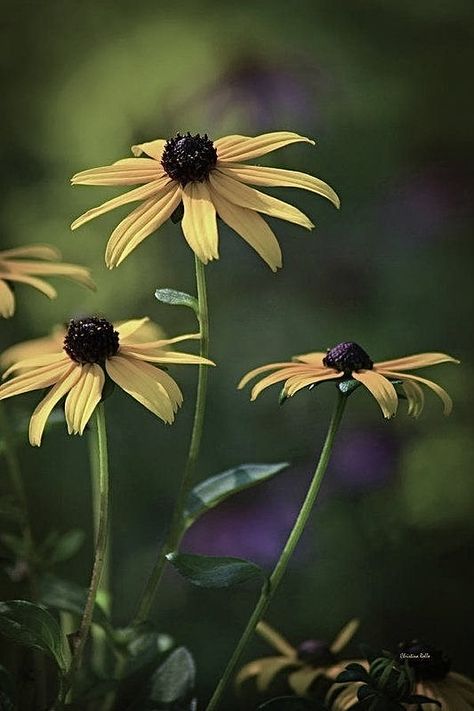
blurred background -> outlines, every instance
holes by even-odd
[[[271,570],[297,513],[322,442],[336,390],[331,384],[300,394],[280,408],[275,388],[253,403],[234,387],[241,375],[252,367],[349,340],[358,341],[376,361],[422,351],[445,351],[463,360],[461,366],[441,366],[426,373],[448,389],[456,404],[451,418],[444,419],[439,401],[428,392],[425,412],[418,422],[408,418],[403,402],[396,420],[385,422],[374,400],[359,390],[352,396],[317,509],[266,619],[294,643],[316,637],[330,640],[351,616],[362,618],[352,650],[362,641],[389,648],[405,638],[422,637],[442,647],[453,657],[455,670],[473,674],[472,561],[474,499],[472,433],[472,240],[468,196],[473,183],[469,69],[473,59],[473,5],[467,0],[326,1],[221,3],[94,1],[7,2],[2,11],[1,248],[39,241],[59,245],[65,260],[90,266],[99,288],[96,294],[55,278],[60,297],[54,303],[24,285],[16,288],[17,314],[0,325],[0,347],[43,334],[76,314],[93,313],[115,320],[149,315],[171,336],[196,329],[191,311],[159,304],[153,296],[157,286],[195,292],[193,257],[176,224],[167,223],[113,273],[102,262],[107,237],[121,217],[116,210],[71,234],[69,223],[83,211],[118,193],[107,188],[69,187],[69,177],[77,171],[127,157],[131,144],[188,131],[219,135],[289,130],[316,138],[317,146],[294,145],[262,159],[263,164],[303,170],[330,182],[342,198],[341,212],[316,195],[281,189],[272,193],[299,205],[318,226],[311,234],[291,224],[273,221],[284,255],[284,269],[275,275],[240,238],[221,226],[220,260],[206,267],[211,317],[211,356],[220,366],[211,372],[205,432],[198,472],[201,479],[244,462],[291,462],[291,466],[272,480],[208,513],[186,536],[184,551],[245,556]],[[175,367],[170,371],[182,387],[186,400],[174,426],[168,428],[119,390],[107,403],[111,450],[113,535],[112,556],[113,613],[116,624],[128,623],[170,517],[191,431],[197,369]],[[47,435],[40,450],[24,445],[20,453],[37,537],[82,527],[87,535],[80,552],[56,571],[84,586],[88,583],[92,546],[87,443],[57,427]],[[196,589],[168,570],[154,617],[158,626],[192,651],[198,665],[198,697],[208,697],[252,609],[258,590],[250,584],[227,592]],[[8,401],[10,416],[27,416],[39,398],[34,394]],[[2,598],[21,597],[22,587],[2,571],[0,583]],[[265,643],[255,638],[243,661],[271,652]],[[236,708],[230,689],[224,708]]]

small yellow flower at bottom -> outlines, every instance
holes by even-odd
[[[103,318],[91,317],[70,321],[62,348],[59,344],[55,350],[18,361],[5,372],[3,379],[14,373],[20,373],[0,386],[0,400],[31,391],[53,386],[34,411],[30,420],[29,439],[32,446],[39,446],[47,420],[56,404],[66,395],[65,414],[69,434],[82,434],[101,397],[106,375],[127,393],[168,424],[172,424],[176,412],[183,400],[182,393],[173,378],[154,364],[197,364],[214,365],[213,361],[191,354],[165,350],[168,345],[189,339],[198,339],[200,334],[189,334],[173,338],[143,342],[139,335],[140,331],[148,322],[148,318],[125,321],[115,326]]]
[[[389,418],[396,414],[398,403],[398,396],[392,381],[401,380],[404,394],[408,402],[408,414],[416,417],[421,414],[424,406],[424,394],[421,385],[428,387],[442,400],[446,416],[452,411],[452,401],[447,392],[434,382],[404,371],[440,364],[444,362],[459,363],[455,358],[443,353],[425,353],[374,363],[362,347],[352,342],[343,342],[325,352],[314,352],[296,356],[289,362],[281,362],[265,365],[252,370],[243,377],[238,386],[240,390],[253,378],[269,371],[273,371],[254,386],[251,392],[251,399],[255,400],[262,391],[271,385],[284,381],[284,396],[290,397],[303,388],[325,381],[353,378],[366,387],[376,400],[382,410],[384,417]]]
[[[81,266],[61,262],[61,254],[56,248],[42,244],[38,244],[0,251],[0,315],[6,318],[13,316],[15,309],[15,296],[10,286],[12,282],[23,283],[33,287],[51,299],[56,298],[57,292],[51,285],[39,276],[60,276],[68,278],[95,291],[95,285],[90,276],[89,270]]]

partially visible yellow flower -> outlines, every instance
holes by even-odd
[[[107,245],[105,258],[108,268],[116,267],[147,237],[161,226],[182,203],[184,214],[181,224],[184,236],[190,247],[204,264],[218,257],[218,240],[217,215],[252,247],[274,271],[282,265],[281,249],[274,233],[259,213],[289,221],[311,230],[314,226],[307,216],[291,205],[248,186],[281,186],[302,188],[323,196],[339,208],[339,198],[330,186],[315,177],[299,172],[245,164],[241,162],[259,157],[290,144],[298,142],[306,142],[314,145],[314,141],[291,132],[275,132],[254,137],[231,135],[212,142],[207,135],[178,134],[169,140],[159,139],[131,147],[135,157],[123,159],[110,165],[83,171],[73,176],[72,184],[115,186],[141,186],[88,211],[72,223],[73,230],[92,219],[120,206],[134,202],[142,202],[114,230]]]
[[[259,623],[257,631],[279,652],[278,656],[266,657],[252,661],[244,666],[237,675],[235,682],[238,689],[250,681],[254,681],[258,694],[265,694],[270,688],[276,677],[285,672],[287,685],[297,696],[305,696],[310,693],[313,682],[324,678],[335,680],[339,673],[344,669],[348,662],[339,660],[339,654],[350,641],[357,630],[360,622],[355,618],[345,625],[330,645],[318,640],[307,640],[295,648],[268,624],[263,622]]]
[[[273,371],[254,386],[251,392],[251,399],[255,400],[262,391],[271,385],[284,381],[284,395],[290,397],[303,388],[325,381],[352,378],[358,381],[367,388],[377,401],[385,417],[390,418],[396,414],[398,403],[398,396],[392,381],[402,380],[402,387],[408,402],[408,413],[415,417],[420,415],[424,406],[424,394],[420,385],[424,385],[434,391],[442,401],[444,406],[444,412],[447,416],[452,410],[452,401],[447,392],[434,382],[405,371],[434,365],[445,362],[460,363],[455,358],[443,353],[425,353],[374,363],[369,356],[358,344],[351,342],[343,342],[325,352],[317,352],[294,356],[291,362],[278,362],[259,367],[247,373],[241,380],[238,387],[242,388],[251,380],[262,373]]]
[[[15,299],[10,284],[15,282],[28,284],[52,299],[56,298],[57,292],[51,285],[39,276],[62,276],[95,290],[95,285],[90,276],[90,272],[87,268],[76,265],[61,262],[62,257],[60,251],[48,245],[38,244],[29,246],[14,248],[0,252],[0,315],[6,318],[12,317],[15,310]]]
[[[173,378],[154,364],[198,364],[215,365],[212,361],[195,355],[167,350],[167,346],[184,340],[199,338],[199,334],[189,334],[173,338],[143,342],[134,335],[148,322],[147,318],[125,321],[115,327],[105,319],[93,317],[70,321],[62,348],[60,344],[55,351],[21,360],[10,367],[2,377],[6,378],[14,372],[18,374],[0,386],[0,400],[31,391],[53,386],[34,411],[30,420],[29,439],[32,445],[39,446],[47,419],[60,400],[66,396],[65,415],[69,434],[82,434],[95,408],[101,399],[106,374],[120,387],[144,406],[167,423],[172,423],[176,412],[183,400],[182,393]]]

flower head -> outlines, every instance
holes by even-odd
[[[331,644],[318,640],[312,639],[302,642],[298,647],[294,647],[267,623],[260,622],[256,630],[278,651],[278,655],[255,660],[245,665],[236,677],[236,684],[239,689],[250,686],[251,681],[259,694],[291,692],[303,697],[314,691],[315,685],[324,687],[320,692],[324,694],[348,662],[340,660],[340,652],[349,643],[359,626],[359,621],[355,619],[345,625]]]
[[[343,342],[325,352],[317,352],[294,356],[291,362],[282,362],[265,365],[248,372],[241,380],[238,387],[242,388],[251,380],[262,373],[273,371],[254,386],[251,393],[251,399],[255,400],[262,391],[271,385],[284,381],[284,397],[290,397],[303,388],[327,381],[352,378],[365,386],[377,401],[385,417],[389,418],[396,414],[398,402],[398,396],[392,381],[402,381],[403,392],[408,402],[408,413],[416,417],[422,412],[424,405],[424,394],[420,386],[424,385],[434,391],[443,402],[445,415],[449,414],[452,408],[452,401],[446,391],[434,382],[405,371],[434,365],[445,362],[460,363],[456,359],[443,353],[426,353],[374,363],[362,347],[352,342]]]
[[[17,374],[0,386],[0,400],[27,392],[53,386],[34,411],[30,420],[29,437],[31,445],[39,446],[47,419],[57,403],[66,395],[65,414],[69,434],[82,434],[96,406],[101,399],[106,376],[148,409],[167,423],[172,423],[176,412],[183,400],[181,392],[173,378],[154,364],[199,364],[214,365],[211,361],[196,355],[166,350],[169,345],[183,340],[199,338],[199,334],[190,334],[173,338],[143,342],[139,332],[149,323],[147,318],[126,321],[115,325],[102,318],[90,317],[70,321],[63,340],[53,351],[49,342],[43,352],[17,362],[6,371],[3,377],[7,378],[12,372]]]
[[[339,199],[330,186],[315,177],[299,172],[244,164],[243,161],[261,156],[292,143],[303,142],[314,144],[312,140],[290,132],[276,132],[253,137],[233,135],[213,141],[205,134],[179,134],[168,140],[157,140],[133,146],[132,151],[136,157],[119,160],[111,165],[83,171],[73,176],[72,184],[117,186],[126,185],[137,185],[141,186],[88,211],[73,222],[72,229],[77,228],[90,220],[115,208],[133,202],[142,202],[114,230],[107,245],[105,258],[108,268],[116,267],[147,237],[161,226],[182,203],[183,212],[182,227],[184,236],[191,248],[203,263],[218,258],[218,242],[217,215],[252,247],[274,271],[282,265],[280,246],[273,232],[259,213],[283,219],[311,230],[314,226],[304,214],[293,206],[259,191],[248,185],[300,187],[325,197],[338,207]]]
[[[28,284],[52,299],[56,298],[57,292],[51,285],[39,276],[62,276],[95,290],[95,285],[90,276],[89,270],[84,267],[60,262],[61,254],[57,249],[47,245],[39,244],[35,245],[15,248],[0,252],[0,315],[6,318],[12,317],[15,310],[15,299],[11,286],[12,282]]]

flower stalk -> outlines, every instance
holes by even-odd
[[[138,625],[144,622],[148,617],[165,568],[167,554],[177,549],[185,532],[183,517],[188,494],[192,487],[196,466],[198,460],[203,430],[206,402],[208,372],[205,365],[199,365],[198,379],[195,410],[191,438],[185,468],[167,537],[160,550],[158,559],[147,583],[139,603],[133,624]],[[200,356],[207,359],[209,352],[209,319],[205,273],[205,267],[196,255],[195,262],[196,281],[198,302],[198,319],[200,330]]]
[[[272,573],[269,579],[262,589],[260,596],[219,682],[205,711],[213,711],[218,708],[223,693],[229,681],[234,674],[241,655],[244,649],[266,611],[277,589],[286,570],[287,566],[305,528],[320,489],[331,455],[336,434],[339,428],[345,407],[347,395],[338,390],[338,397],[329,426],[319,460],[306,496],[292,530]]]

